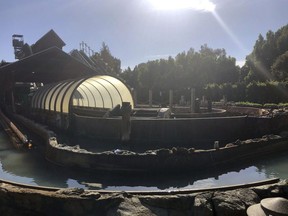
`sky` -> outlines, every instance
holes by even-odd
[[[129,67],[133,68],[140,63],[162,58],[174,57],[179,53],[194,48],[197,52],[202,45],[206,44],[212,49],[224,48],[228,56],[235,57],[241,67],[246,57],[252,51],[259,34],[265,35],[270,29],[274,32],[283,26],[288,24],[288,0],[153,0],[31,0],[0,0],[0,18],[1,22],[0,39],[0,59],[9,62],[15,61],[12,44],[12,34],[20,34],[24,36],[24,42],[31,45],[52,29],[59,35],[66,44],[63,50],[68,53],[74,49],[80,49],[79,44],[83,41],[95,51],[99,51],[103,42],[107,44],[112,55],[121,60],[122,69]]]

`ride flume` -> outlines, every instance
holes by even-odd
[[[37,134],[46,142],[46,148],[45,155],[46,159],[54,163],[65,167],[86,169],[91,171],[96,170],[135,172],[173,172],[177,172],[185,170],[198,170],[230,164],[236,164],[250,160],[255,160],[267,155],[288,150],[288,137],[284,135],[265,135],[260,138],[247,139],[242,141],[238,139],[221,147],[216,141],[214,147],[209,149],[199,149],[182,147],[164,148],[152,150],[147,150],[143,152],[135,152],[127,150],[116,149],[100,152],[93,152],[86,149],[82,149],[79,145],[71,146],[58,143],[55,133],[49,130],[44,126],[19,115],[14,115],[15,119],[30,128],[33,133]]]

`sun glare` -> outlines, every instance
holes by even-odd
[[[160,10],[174,10],[187,9],[191,9],[201,11],[213,12],[215,9],[215,4],[213,3],[209,0],[150,0],[151,3],[155,9]]]

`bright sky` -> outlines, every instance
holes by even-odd
[[[202,44],[206,44],[213,49],[224,48],[228,55],[236,58],[238,62],[244,61],[246,56],[251,52],[259,34],[265,35],[268,30],[275,31],[288,23],[288,0],[155,0],[32,0],[0,0],[0,18],[1,22],[0,41],[0,60],[15,61],[13,52],[12,39],[13,34],[24,34],[24,42],[31,45],[52,28],[61,37],[66,44],[64,51],[69,52],[73,49],[79,49],[79,43],[84,40],[95,52],[99,50],[103,41],[109,46],[112,55],[120,59],[122,64],[122,68],[133,67],[140,63],[155,59],[172,57],[181,52],[193,47],[197,52]]]

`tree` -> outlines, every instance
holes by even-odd
[[[121,75],[130,86],[140,91],[147,91],[151,88],[155,92],[161,92],[166,95],[169,90],[174,90],[176,95],[185,95],[190,88],[196,88],[196,92],[200,95],[207,84],[212,83],[221,84],[226,82],[231,83],[238,81],[240,68],[236,64],[236,59],[226,55],[226,51],[223,49],[213,49],[204,44],[198,52],[191,48],[186,52],[185,51],[180,53],[174,58],[170,57],[167,59],[162,59],[151,61],[137,65],[133,70],[129,69],[125,70]]]
[[[288,51],[286,51],[286,52],[278,57],[274,63],[271,68],[272,69],[272,73],[276,79],[276,80],[281,81],[288,80]]]
[[[8,64],[5,60],[1,60],[0,65],[0,67],[5,65]]]
[[[275,33],[270,30],[266,34],[266,39],[260,34],[258,38],[255,43],[254,48],[251,54],[246,57],[245,70],[241,70],[242,74],[247,73],[244,79],[246,82],[257,81],[264,82],[273,80],[277,79],[278,80],[286,77],[285,62],[288,60],[285,53],[288,51],[288,25],[286,25],[275,32]]]
[[[108,46],[103,42],[99,53],[95,53],[92,57],[105,72],[106,73],[113,75],[119,75],[121,72],[121,61],[113,56],[112,55]]]

